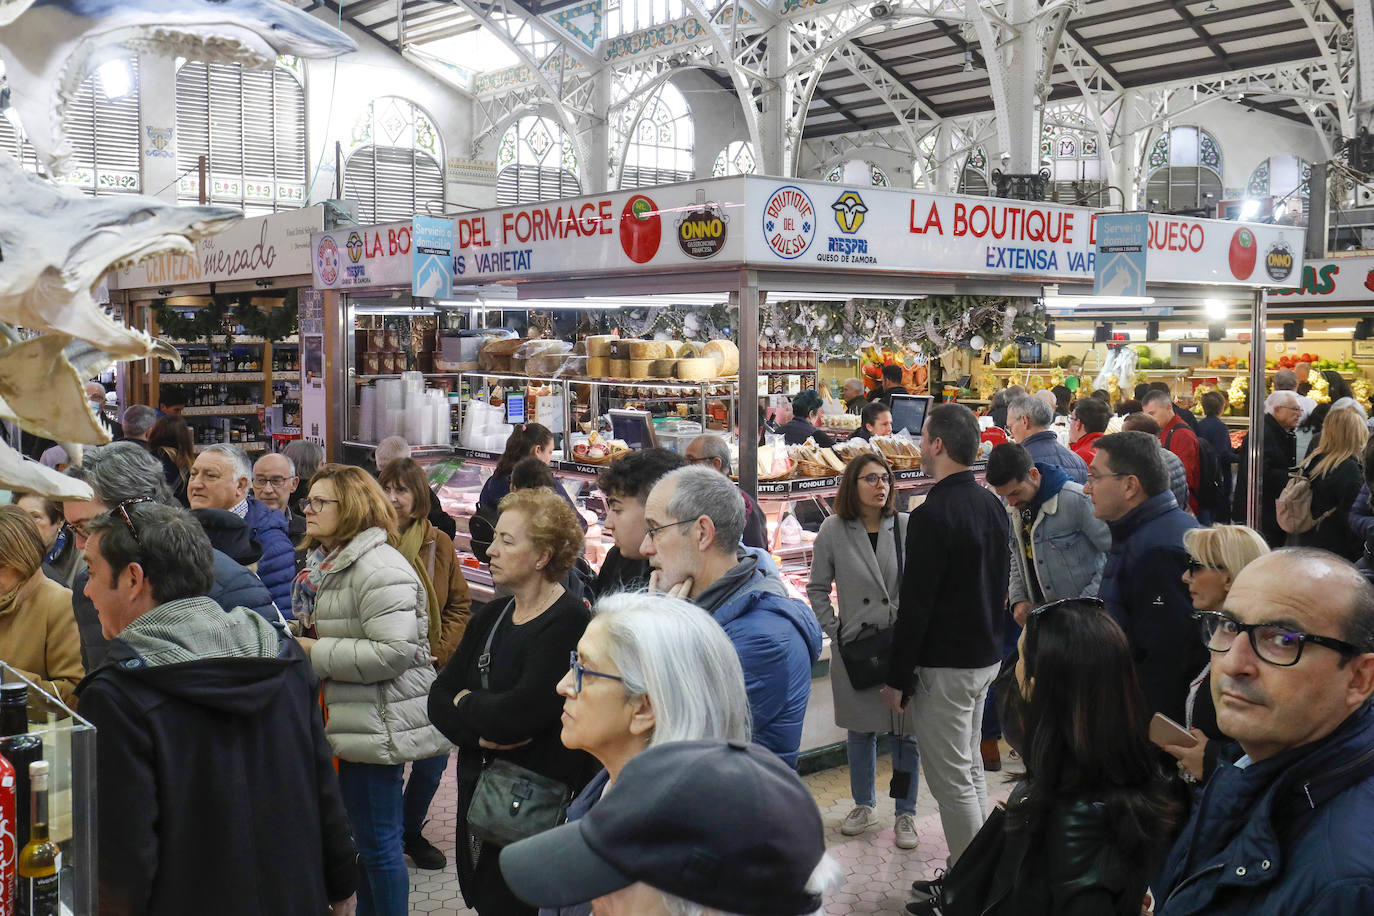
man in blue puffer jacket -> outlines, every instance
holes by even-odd
[[[288,533],[288,524],[284,514],[256,500],[249,491],[253,468],[245,452],[236,445],[218,444],[205,447],[197,457],[189,476],[187,494],[191,509],[212,508],[230,511],[243,518],[262,551],[255,573],[269,591],[276,606],[288,619],[291,615],[291,586],[296,574],[294,549]]]
[[[646,534],[640,548],[651,564],[650,589],[690,599],[713,616],[734,644],[742,666],[752,714],[754,740],[794,767],[798,761],[803,721],[810,694],[812,663],[818,658],[823,636],[815,616],[803,602],[789,597],[775,570],[739,543],[745,520],[744,504],[738,489],[727,477],[707,467],[688,466],[669,473],[654,486],[645,504]]]

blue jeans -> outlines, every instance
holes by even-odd
[[[408,916],[409,879],[402,847],[402,782],[404,766],[356,763],[340,760],[339,765],[339,781],[344,804],[350,819],[358,852],[361,872],[358,888],[357,916]]]
[[[449,755],[445,754],[412,762],[409,777],[405,785],[403,800],[403,831],[404,835],[419,834],[425,822],[427,813],[433,798],[437,791],[449,760]]]
[[[876,807],[876,763],[878,734],[848,731],[847,754],[852,794],[856,804]],[[898,815],[915,813],[919,781],[920,763],[919,750],[915,736],[889,734],[889,738],[893,762],[894,778],[899,774],[909,774],[909,782],[905,794],[896,800],[896,811]]]

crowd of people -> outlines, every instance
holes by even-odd
[[[31,493],[0,509],[0,658],[97,726],[97,864],[101,913],[406,913],[409,859],[420,869],[455,869],[466,905],[483,914],[804,914],[821,912],[841,873],[825,850],[823,818],[796,772],[815,665],[827,639],[835,724],[844,731],[853,808],[835,826],[849,838],[878,828],[877,753],[891,749],[892,840],[900,850],[918,846],[916,807],[922,771],[950,854],[942,869],[913,886],[912,914],[1363,913],[1374,911],[1374,868],[1363,858],[1374,790],[1374,595],[1364,543],[1371,534],[1366,417],[1356,402],[1331,404],[1300,444],[1294,431],[1312,420],[1297,390],[1282,386],[1267,400],[1258,528],[1241,526],[1248,461],[1160,390],[1142,390],[1115,433],[1108,402],[1010,391],[994,406],[1010,440],[993,448],[981,481],[973,470],[983,432],[967,407],[940,404],[927,415],[918,447],[932,488],[911,511],[899,511],[893,468],[875,452],[850,462],[814,543],[807,603],[790,597],[770,554],[759,504],[731,480],[730,451],[708,434],[684,450],[641,449],[607,466],[598,480],[613,546],[599,572],[584,568],[584,522],[548,472],[554,436],[536,423],[517,428],[480,503],[495,600],[474,606],[453,546],[454,528],[403,440],[381,443],[372,469],[330,463],[304,443],[253,462],[232,444],[189,451],[179,416],[128,408],[121,441],[89,450],[66,473],[89,484],[94,497],[57,503]],[[453,862],[424,834],[430,806],[455,752],[458,810]],[[988,745],[1002,735],[1024,765],[1005,804],[988,809]],[[889,406],[853,404],[868,435],[890,430]],[[1054,426],[1067,413],[1068,445]]]

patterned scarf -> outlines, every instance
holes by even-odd
[[[324,578],[332,569],[344,545],[340,545],[332,551],[328,552],[321,546],[315,548],[308,558],[304,567],[293,581],[291,601],[293,614],[303,631],[313,629],[315,621],[315,608],[318,589]]]

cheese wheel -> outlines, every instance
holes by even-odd
[[[628,360],[629,372],[629,378],[634,379],[646,379],[651,377],[651,369],[655,360]]]
[[[717,377],[719,364],[715,359],[697,357],[678,359],[676,365],[676,378],[684,380],[699,380]]]
[[[724,340],[711,340],[705,344],[701,352],[702,357],[715,359],[719,365],[718,374],[722,376],[730,376],[738,374],[739,360],[739,353],[737,347],[732,341]]]
[[[639,361],[668,358],[673,355],[669,342],[653,340],[629,340],[630,359]]]
[[[627,360],[631,359],[631,343],[635,342],[630,339],[610,340],[609,345],[610,352],[609,355],[612,360]]]
[[[651,378],[676,378],[676,366],[679,360],[672,358],[653,359],[649,368]]]
[[[609,358],[611,354],[611,342],[618,339],[613,335],[592,335],[585,339],[587,356],[592,357]]]
[[[631,377],[630,360],[613,358],[609,360],[609,370],[606,377],[626,379]]]
[[[586,366],[586,376],[594,378],[604,378],[610,375],[610,361],[608,357],[588,356]]]

